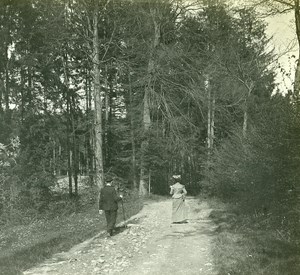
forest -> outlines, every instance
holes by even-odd
[[[140,198],[151,194],[168,195],[172,174],[180,174],[190,195],[202,195],[218,198],[233,205],[250,219],[258,217],[270,227],[275,228],[285,240],[299,244],[300,207],[299,203],[300,149],[299,77],[297,67],[294,87],[287,89],[276,83],[277,58],[266,30],[266,24],[259,14],[255,5],[246,7],[232,4],[228,1],[138,0],[0,0],[0,224],[4,227],[26,223],[44,216],[50,216],[68,206],[77,211],[89,197],[94,203],[107,175],[113,176],[121,189]],[[296,25],[300,24],[299,1],[274,1],[280,6],[272,6],[274,12],[286,9],[295,11]],[[58,194],[55,190],[61,182],[65,183],[66,193]]]

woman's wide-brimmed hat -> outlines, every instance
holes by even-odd
[[[180,179],[181,177],[181,175],[173,175],[172,177],[175,179]]]

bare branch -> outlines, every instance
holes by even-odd
[[[286,1],[282,0],[274,0],[274,2],[276,2],[280,4],[286,5],[292,8],[296,7],[292,4]]]

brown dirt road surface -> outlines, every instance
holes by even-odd
[[[172,204],[171,200],[165,200],[156,202],[150,201],[146,201],[142,210],[127,222],[128,228],[122,230],[117,234],[111,237],[106,237],[104,232],[99,233],[98,235],[74,247],[69,251],[53,255],[53,257],[38,266],[28,270],[24,271],[23,275],[31,275],[54,274],[59,275],[84,274],[115,274],[138,275],[142,274],[159,275],[177,274],[194,275],[216,275],[217,271],[215,270],[211,252],[212,246],[212,242],[215,236],[216,225],[208,218],[211,210],[206,202],[192,197],[187,197],[186,202],[189,210],[188,223],[184,224],[171,224],[171,218]]]

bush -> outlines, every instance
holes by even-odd
[[[297,198],[300,193],[298,187],[300,159],[298,155],[300,143],[299,137],[300,135],[299,120],[297,115],[289,103],[282,99],[275,99],[269,105],[264,108],[256,119],[256,126],[249,129],[245,139],[240,131],[236,131],[215,153],[212,159],[211,169],[207,174],[210,184],[210,191],[228,201],[232,201],[237,204],[239,210],[242,214],[271,216],[269,221],[278,226],[296,234],[296,229],[299,225],[300,210],[297,202]]]

